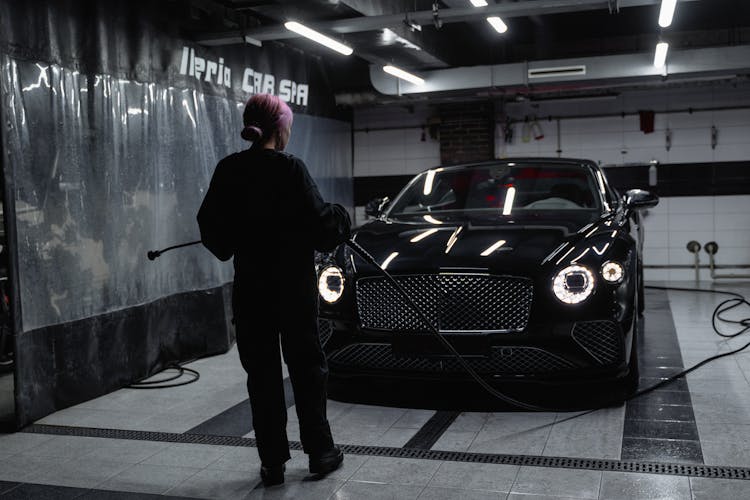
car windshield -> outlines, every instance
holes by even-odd
[[[591,169],[576,165],[536,164],[505,164],[458,168],[438,168],[419,174],[397,198],[389,211],[390,216],[456,211],[495,211],[504,216],[522,212],[555,211],[588,211],[601,210],[598,184]]]

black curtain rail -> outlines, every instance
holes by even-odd
[[[615,117],[638,116],[640,111],[633,111],[631,112],[591,114],[583,114],[559,116],[554,115],[546,115],[535,112],[537,120],[545,120],[550,122],[556,120],[585,119],[604,118]],[[691,114],[701,112],[728,111],[750,109],[750,105],[743,105],[741,106],[726,106],[716,107],[694,108],[684,108],[664,110],[653,110],[657,114],[669,114],[686,113]],[[525,119],[519,119],[511,118],[510,124],[523,123]],[[545,101],[540,101],[533,104],[541,104]],[[500,115],[503,117],[508,115]]]
[[[549,121],[577,119],[587,119],[617,117],[636,116],[640,114],[637,110],[631,112],[588,114],[564,115],[566,116],[536,114],[537,120],[545,121]],[[655,110],[655,114],[667,114],[686,113],[691,114],[701,112],[728,111],[735,110],[750,110],[750,105],[745,105],[741,106],[730,106],[695,108],[685,108],[665,110],[661,111]],[[422,125],[394,126],[354,128],[352,132],[369,132],[393,130],[418,129],[428,128],[431,125],[426,124]],[[511,118],[510,124],[523,123],[526,119],[519,119]],[[505,123],[505,115],[500,115],[494,120],[499,123]],[[541,100],[537,105],[543,103]]]
[[[425,124],[423,125],[413,125],[403,126],[381,127],[373,127],[357,128],[353,129],[353,132],[368,132],[393,130],[416,129],[427,129],[430,125]]]

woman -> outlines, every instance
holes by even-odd
[[[224,158],[217,166],[198,215],[202,243],[223,262],[234,256],[233,309],[239,355],[248,377],[247,384],[264,485],[281,484],[284,480],[284,463],[290,458],[286,429],[287,419],[280,354],[279,336],[293,389],[303,449],[309,456],[310,473],[326,474],[338,468],[343,460],[343,453],[334,446],[326,413],[327,363],[319,341],[317,322],[317,295],[314,250],[329,251],[349,237],[350,221],[343,206],[324,202],[304,163],[298,158],[283,152],[290,138],[293,117],[290,108],[276,96],[260,94],[249,99],[244,110],[242,138],[253,143],[249,149]]]

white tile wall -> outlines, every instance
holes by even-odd
[[[719,196],[662,198],[659,205],[645,213],[644,222],[645,233],[644,248],[644,265],[693,265],[694,257],[686,248],[687,241],[696,240],[703,246],[710,241],[716,241],[719,245],[719,251],[716,256],[716,263],[722,265],[750,265],[750,195],[738,195],[734,196]],[[663,280],[667,279],[692,280],[695,275],[693,270],[665,270],[645,269],[645,280]],[[700,255],[701,264],[708,264],[709,260],[705,251],[701,250]],[[720,273],[735,273],[748,274],[748,270],[721,270]],[[710,281],[709,271],[701,271],[701,279]]]
[[[726,111],[662,114],[657,113],[655,117],[655,131],[650,134],[641,133],[639,118],[635,116],[561,120],[560,132],[562,156],[589,158],[602,163],[632,163],[656,160],[665,163],[689,163],[719,161],[740,161],[750,158],[750,110],[730,110]],[[506,157],[546,154],[556,156],[557,142],[556,122],[540,120],[545,136],[543,140],[525,143],[521,140],[523,123],[515,123],[514,143],[507,145],[498,140],[497,156]],[[718,143],[715,149],[711,148],[711,125],[718,127]],[[672,148],[667,152],[665,141],[665,132],[668,127],[672,132]]]

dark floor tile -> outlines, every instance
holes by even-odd
[[[628,437],[623,437],[621,460],[640,460],[662,462],[695,463],[703,463],[703,459],[701,447],[698,441],[655,439]]]
[[[692,422],[669,421],[653,420],[625,420],[623,432],[623,437],[637,437],[663,439],[699,440],[699,437],[696,424]]]
[[[6,492],[6,491],[11,490],[17,486],[22,483],[14,483],[10,481],[0,481],[0,495],[1,495]]]
[[[16,482],[0,481],[0,495],[14,488],[20,484]]]
[[[247,399],[226,410],[185,432],[187,434],[213,435],[242,437],[253,430],[251,408],[250,402]],[[286,409],[294,405],[294,399],[293,390],[290,379],[288,377],[284,379],[284,390]]]
[[[690,406],[678,405],[667,405],[659,404],[649,405],[629,403],[626,408],[626,414],[625,419],[630,420],[634,419],[641,420],[664,420],[690,422],[695,422],[694,412]]]
[[[683,366],[667,366],[662,363],[659,363],[652,366],[645,366],[641,365],[639,368],[639,373],[641,377],[666,378],[683,371]]]
[[[668,391],[660,389],[635,398],[628,403],[632,403],[644,405],[683,405],[692,407],[692,403],[689,392],[681,391]]]
[[[24,500],[28,499],[39,500],[67,500],[79,498],[89,490],[84,489],[50,485],[34,484],[24,483],[2,495],[3,500],[9,500],[13,499]]]
[[[659,389],[665,391],[689,391],[687,382],[684,378],[680,378],[675,380],[664,386]],[[645,388],[653,386],[663,381],[665,379],[661,378],[645,377],[642,376],[639,381],[639,388]]]
[[[658,354],[652,353],[647,353],[642,350],[639,350],[639,364],[641,370],[653,366],[659,367],[657,366],[682,367],[683,365],[683,360],[679,352],[659,352]]]

